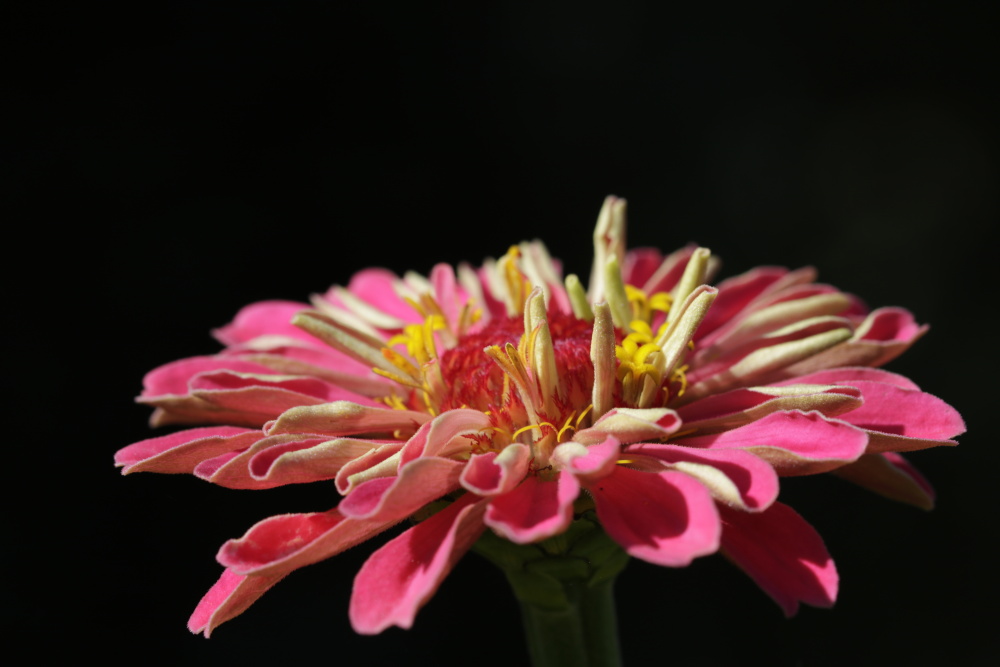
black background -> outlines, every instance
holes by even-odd
[[[8,430],[4,625],[37,656],[94,657],[106,664],[213,664],[318,661],[322,664],[518,665],[525,662],[517,609],[501,575],[472,554],[462,561],[408,632],[391,630],[375,638],[353,635],[346,616],[351,581],[373,544],[297,572],[209,640],[189,635],[183,622],[220,571],[212,556],[222,542],[272,513],[326,510],[336,501],[324,484],[259,492],[227,491],[187,477],[119,474],[110,464],[114,450],[147,436],[147,410],[132,403],[144,372],[169,360],[218,350],[207,334],[248,302],[270,298],[304,299],[368,265],[426,272],[437,262],[479,261],[522,239],[541,237],[574,273],[589,271],[591,227],[606,193],[630,201],[630,244],[672,248],[694,240],[724,258],[724,276],[761,264],[818,265],[822,278],[877,305],[904,305],[932,332],[891,367],[959,407],[970,425],[961,447],[912,455],[939,491],[939,508],[929,513],[897,505],[832,478],[786,479],[781,494],[822,533],[842,575],[840,599],[834,610],[805,609],[792,620],[720,556],[674,571],[633,562],[618,581],[619,613],[626,665],[886,665],[987,664],[998,648],[989,622],[997,593],[994,494],[998,456],[989,427],[996,363],[995,247],[988,236],[1000,212],[995,25],[985,9],[905,3],[822,3],[737,9],[720,4],[658,9],[634,2],[598,8],[580,5],[393,7],[384,3],[158,2],[119,6],[26,2],[6,7],[0,24],[5,120],[0,146],[6,238],[5,388]]]

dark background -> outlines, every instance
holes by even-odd
[[[147,410],[132,403],[144,372],[167,361],[219,349],[207,334],[248,302],[270,298],[304,299],[368,265],[426,272],[438,261],[479,261],[522,239],[540,237],[576,273],[589,271],[591,228],[604,195],[614,193],[630,201],[630,244],[673,248],[694,240],[724,258],[724,277],[760,264],[817,265],[824,279],[877,305],[904,305],[934,328],[891,367],[959,407],[970,425],[961,447],[911,456],[939,490],[939,507],[931,513],[897,505],[832,478],[787,479],[781,494],[823,534],[843,579],[834,610],[805,609],[792,621],[743,575],[717,555],[675,571],[632,562],[618,583],[624,661],[632,665],[978,665],[996,655],[995,472],[1000,460],[987,422],[996,374],[995,246],[988,236],[999,219],[996,39],[987,4],[927,6],[911,2],[657,9],[635,2],[595,9],[568,2],[523,8],[464,6],[398,9],[384,3],[164,2],[116,6],[24,2],[5,7],[0,27],[5,121],[0,141],[0,177],[7,222],[5,419],[13,428],[6,475],[4,625],[38,657],[94,657],[106,664],[215,664],[318,661],[324,664],[518,665],[525,661],[516,606],[500,574],[472,554],[462,561],[408,632],[393,630],[375,638],[354,636],[346,617],[350,585],[372,544],[296,573],[208,641],[188,634],[183,623],[220,571],[213,558],[219,544],[272,513],[329,509],[336,500],[324,485],[256,492],[227,491],[187,477],[144,475],[122,478],[110,463],[115,449],[148,436]]]

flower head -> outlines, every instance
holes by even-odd
[[[356,578],[350,610],[355,630],[372,634],[392,625],[407,628],[458,560],[488,531],[514,544],[535,544],[566,533],[580,516],[592,517],[628,555],[675,568],[722,549],[791,615],[801,602],[828,607],[836,597],[837,573],[820,537],[795,511],[777,501],[780,476],[832,472],[889,497],[930,509],[931,488],[898,453],[946,444],[965,429],[958,412],[905,378],[876,368],[903,352],[927,330],[902,308],[868,309],[856,298],[815,281],[812,269],[760,268],[710,287],[717,263],[707,249],[689,247],[665,256],[653,249],[625,250],[625,201],[609,196],[597,220],[593,268],[587,288],[574,274],[565,277],[540,241],[522,243],[478,267],[437,265],[428,277],[369,268],[306,304],[267,302],[249,305],[215,335],[227,346],[220,354],[174,362],[148,373],[140,402],[154,406],[153,424],[209,424],[130,445],[115,457],[125,471],[186,472],[229,488],[263,489],[291,483],[333,482],[342,499],[329,511],[268,517],[222,547],[217,558],[226,570],[195,610],[188,627],[204,634],[237,615],[291,571],[337,554],[409,518],[416,523],[373,553]]]

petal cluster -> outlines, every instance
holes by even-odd
[[[407,519],[413,525],[373,553],[356,577],[349,615],[358,633],[377,633],[392,625],[407,628],[453,567],[487,530],[518,545],[540,542],[564,533],[582,512],[594,512],[603,530],[631,556],[673,568],[721,550],[792,615],[801,603],[828,607],[837,596],[837,571],[819,535],[797,512],[777,501],[780,477],[831,472],[887,497],[930,509],[934,492],[900,453],[953,443],[965,427],[957,411],[903,377],[878,368],[904,351],[928,329],[899,307],[870,310],[856,298],[817,281],[814,270],[766,267],[711,285],[718,261],[704,248],[689,247],[665,256],[655,249],[625,249],[625,201],[609,196],[594,229],[594,264],[588,285],[562,270],[540,241],[522,243],[479,267],[437,265],[428,277],[370,268],[305,303],[271,301],[249,305],[215,335],[226,348],[218,354],[175,361],[147,374],[139,401],[154,407],[152,424],[195,427],[135,443],[115,455],[124,472],[189,473],[230,489],[265,489],[287,484],[330,481],[340,496],[326,512],[270,516],[222,547],[217,558],[226,570],[189,619],[190,630],[206,634],[237,615],[293,570],[333,556]]]

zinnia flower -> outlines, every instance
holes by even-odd
[[[350,608],[351,624],[360,633],[376,633],[392,625],[408,628],[455,564],[478,541],[533,545],[567,534],[568,550],[606,549],[592,561],[597,570],[611,551],[575,536],[598,526],[627,555],[674,568],[721,550],[792,615],[801,603],[829,607],[837,596],[837,571],[818,533],[792,509],[778,501],[779,477],[830,472],[891,498],[929,509],[934,501],[930,487],[899,453],[953,443],[965,427],[957,411],[903,377],[877,368],[903,352],[927,330],[900,308],[867,309],[857,298],[815,281],[815,271],[766,267],[708,286],[717,263],[706,249],[689,247],[665,256],[653,249],[625,250],[625,201],[609,196],[597,221],[593,270],[586,288],[574,274],[562,279],[560,267],[540,241],[522,243],[479,267],[437,265],[428,277],[369,268],[307,304],[271,301],[248,306],[215,335],[227,348],[217,355],[176,361],[148,373],[139,401],[155,407],[152,424],[208,424],[133,444],[115,456],[124,471],[184,472],[229,488],[253,489],[332,480],[342,499],[327,511],[268,517],[222,547],[217,558],[226,570],[196,608],[188,627],[205,635],[244,610],[288,573],[356,545],[409,518],[414,524],[373,553],[356,577]],[[580,577],[608,576],[590,568]]]

